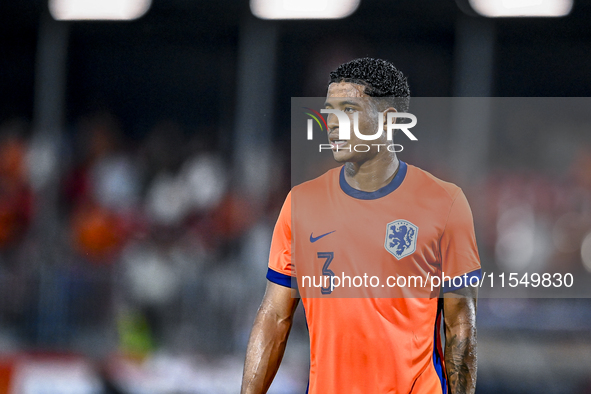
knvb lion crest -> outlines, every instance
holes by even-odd
[[[410,222],[409,221],[400,219],[389,223],[387,226],[385,245],[386,250],[399,260],[415,252],[418,232],[418,227]]]

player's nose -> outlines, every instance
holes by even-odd
[[[328,125],[329,132],[334,130],[338,128],[339,126],[339,124],[337,116],[334,114],[328,114],[327,121],[327,127]]]

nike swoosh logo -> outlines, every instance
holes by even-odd
[[[310,238],[310,242],[313,243],[326,236],[330,234],[335,232],[337,230],[333,230],[333,231],[326,233],[317,237],[313,237],[313,233],[311,233]]]

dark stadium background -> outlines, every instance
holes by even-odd
[[[517,18],[489,19],[465,15],[453,0],[362,0],[356,13],[342,20],[264,22],[251,16],[247,1],[155,0],[145,17],[129,22],[56,22],[49,17],[45,0],[0,1],[0,393],[237,393],[248,332],[265,285],[266,259],[272,228],[290,184],[290,97],[324,96],[328,72],[342,62],[361,56],[389,58],[408,76],[413,97],[572,97],[581,119],[540,125],[532,111],[514,128],[495,125],[477,144],[481,156],[464,155],[448,134],[423,143],[429,155],[421,154],[421,145],[402,158],[461,185],[473,206],[483,268],[497,264],[503,201],[521,201],[515,212],[531,218],[529,230],[547,246],[544,259],[550,272],[584,272],[581,245],[591,230],[591,123],[586,115],[591,91],[591,1],[575,0],[571,14],[562,18]],[[481,299],[479,307],[479,362],[478,393],[591,393],[591,304],[589,299]],[[300,309],[283,365],[272,388],[272,393],[304,393],[308,363],[305,323]],[[254,145],[265,147],[259,155],[244,153]]]

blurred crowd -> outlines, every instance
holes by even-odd
[[[135,353],[148,352],[162,346],[205,352],[229,352],[242,343],[264,286],[267,254],[274,222],[289,187],[289,177],[284,174],[269,190],[264,200],[254,200],[234,186],[231,153],[215,149],[215,138],[189,133],[172,120],[158,123],[142,138],[129,139],[114,115],[108,112],[98,112],[81,119],[54,143],[55,160],[39,158],[51,155],[25,122],[17,120],[5,121],[0,128],[0,334],[6,347],[68,348],[94,353],[117,349]],[[288,159],[272,164],[287,174]],[[56,181],[44,182],[43,177]]]
[[[490,267],[509,272],[534,272],[571,273],[576,277],[588,277],[591,272],[591,179],[591,148],[582,145],[573,157],[565,158],[569,163],[564,174],[534,168],[506,169],[497,169],[488,174],[482,185],[474,188],[471,198],[478,234],[479,245],[485,261]]]

